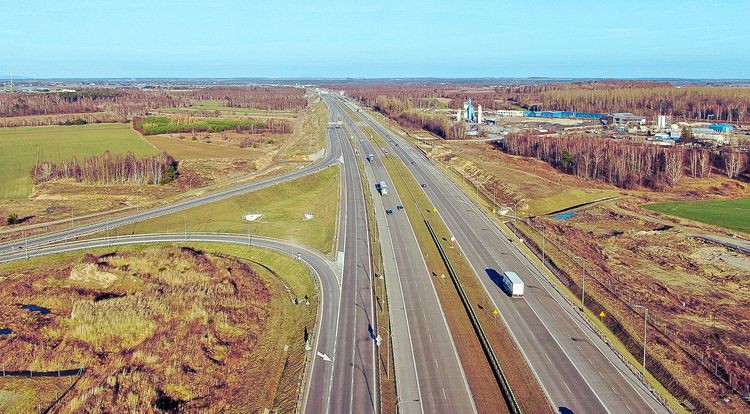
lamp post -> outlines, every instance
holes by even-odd
[[[648,315],[648,309],[646,306],[635,304],[630,304],[634,308],[644,308],[644,322],[643,345],[643,353],[642,357],[643,373],[645,379],[647,370],[646,367],[646,357],[647,347],[646,349],[647,344],[646,339]]]
[[[390,350],[391,349],[387,350],[386,359],[387,360],[386,365],[386,379],[390,379],[389,375],[390,373]],[[379,326],[378,331],[383,330],[384,330],[387,336],[389,343],[390,343],[391,338],[391,334],[385,326]],[[380,342],[377,342],[377,345],[380,346]]]
[[[574,256],[574,259],[578,261],[580,267],[581,267],[582,279],[582,283],[581,304],[581,308],[585,315],[585,269],[583,265],[583,258],[579,256]]]

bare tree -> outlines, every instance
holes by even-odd
[[[682,148],[672,148],[664,151],[664,163],[665,161],[664,170],[665,178],[670,187],[674,187],[682,177],[683,173],[683,164],[684,156]]]

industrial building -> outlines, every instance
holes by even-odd
[[[732,125],[724,123],[716,123],[718,124],[713,124],[709,125],[709,129],[710,129],[717,132],[723,132],[730,133],[735,129]]]
[[[613,125],[620,126],[642,126],[646,124],[646,118],[642,116],[635,115],[631,113],[614,113],[607,116],[608,123]]]
[[[458,111],[457,116],[457,121],[464,120],[469,123],[482,123],[483,119],[482,110],[481,104],[477,106],[476,111],[471,98],[464,102],[463,109]]]
[[[498,116],[507,117],[521,117],[525,116],[525,111],[521,110],[497,110],[496,112]]]

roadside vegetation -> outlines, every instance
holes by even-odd
[[[298,389],[305,362],[304,338],[313,331],[317,304],[315,283],[308,269],[299,262],[275,252],[256,248],[205,243],[185,245],[144,245],[93,250],[88,253],[68,253],[0,265],[3,277],[0,283],[2,326],[13,330],[0,341],[0,362],[6,370],[22,369],[41,371],[85,367],[81,377],[37,378],[0,377],[0,408],[9,412],[48,410],[71,412],[117,409],[142,412],[167,411],[236,410],[294,412]],[[46,313],[25,309],[20,305],[35,305]]]

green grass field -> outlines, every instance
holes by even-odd
[[[331,167],[320,172],[247,194],[190,209],[177,213],[133,224],[120,229],[120,234],[164,232],[184,232],[186,222],[188,231],[195,232],[223,232],[247,234],[256,234],[288,240],[294,239],[296,243],[305,244],[326,254],[332,251],[335,235],[339,196],[339,185],[340,167]],[[258,222],[249,222],[242,219],[243,214],[261,212],[264,217]],[[303,216],[307,211],[314,215],[313,220],[303,221]]]
[[[750,234],[750,198],[727,200],[707,200],[683,202],[671,202],[647,204],[642,207],[654,211],[717,226]]]
[[[125,124],[93,124],[95,125],[33,127],[0,129],[0,199],[17,199],[27,197],[30,193],[32,186],[30,171],[37,159],[51,161],[60,161],[75,156],[80,159],[107,151],[114,153],[133,152],[136,156],[140,156],[157,153],[156,149],[143,140]]]
[[[190,118],[188,123],[182,123],[171,116],[149,116],[138,121],[137,124],[138,129],[145,135],[152,135],[174,133],[205,132],[219,132],[234,129],[238,127],[248,129],[253,127],[264,128],[268,126],[267,121],[261,120],[244,119],[206,118]]]

